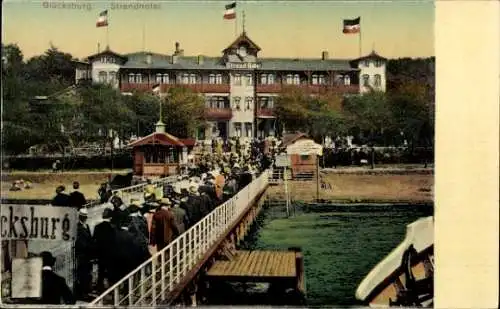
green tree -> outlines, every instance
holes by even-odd
[[[204,99],[201,95],[183,87],[175,87],[169,89],[167,96],[162,101],[163,121],[166,125],[166,130],[171,134],[178,137],[195,137],[196,129],[205,124],[205,119],[204,114],[205,104]]]

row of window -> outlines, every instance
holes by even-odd
[[[233,123],[234,128],[235,136],[240,137],[247,137],[251,138],[252,136],[252,123],[246,122],[248,123],[242,123],[237,122]]]
[[[364,74],[362,77],[362,82],[364,87],[366,87],[370,86],[370,77],[368,74]],[[377,74],[374,76],[373,86],[378,87],[382,86],[381,85],[381,75]]]
[[[105,71],[101,71],[100,73],[99,71],[98,78],[100,83],[115,83],[117,80],[117,72],[113,71],[109,72],[109,73]]]
[[[383,61],[378,59],[374,61],[375,67],[381,67],[383,65]],[[365,67],[369,67],[372,62],[370,60],[366,60],[362,62]]]
[[[243,85],[242,80],[244,80],[244,85],[251,86],[253,85],[253,78],[251,74],[245,74],[247,75],[234,74],[233,85]],[[180,82],[183,84],[197,84],[201,79],[199,75],[185,73],[180,76]],[[302,80],[299,74],[288,74],[284,80],[285,84],[296,85],[301,85]],[[209,84],[223,84],[223,79],[222,74],[210,74],[208,80]],[[128,83],[143,83],[143,75],[139,73],[138,74],[130,73],[128,76]],[[275,84],[275,76],[272,74],[261,74],[261,84]],[[311,83],[314,85],[322,85],[326,84],[326,79],[324,75],[312,75]],[[170,78],[169,74],[164,74],[158,73],[156,76],[156,83],[166,84],[170,83]],[[346,85],[350,85],[350,75],[337,76],[337,82]],[[100,72],[100,74],[106,74],[106,72]],[[116,72],[112,72],[116,77]]]
[[[231,108],[235,110],[239,111],[243,110],[244,111],[253,110],[254,98],[252,97],[245,97],[243,102],[241,97],[233,97],[232,100],[233,103],[231,107],[230,106],[229,102],[226,97],[216,96],[207,96],[205,99],[205,106],[208,108],[217,108],[222,109],[227,108],[225,109]],[[273,108],[274,104],[274,97],[259,97],[258,100],[259,108],[262,109]]]

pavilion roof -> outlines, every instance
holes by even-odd
[[[168,133],[155,132],[153,133],[130,143],[125,147],[133,147],[149,145],[158,145],[171,146],[182,147],[189,146],[190,142],[189,139],[182,140]]]

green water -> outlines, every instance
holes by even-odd
[[[341,206],[341,207],[315,205],[313,209],[297,206],[295,216],[286,219],[286,212],[284,207],[268,207],[264,209],[255,229],[245,244],[246,249],[286,249],[290,247],[301,247],[305,260],[307,299],[307,305],[354,305],[358,304],[354,296],[357,286],[373,267],[403,240],[405,233],[406,225],[421,217],[432,215],[432,206],[404,206],[394,207],[361,205],[360,207]]]

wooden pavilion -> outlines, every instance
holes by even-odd
[[[166,126],[160,121],[156,125],[156,132],[132,142],[126,146],[132,148],[134,161],[133,171],[134,175],[150,177],[161,177],[181,174],[181,167],[187,164],[187,157],[190,150],[195,146],[195,139],[180,139],[164,131]]]

